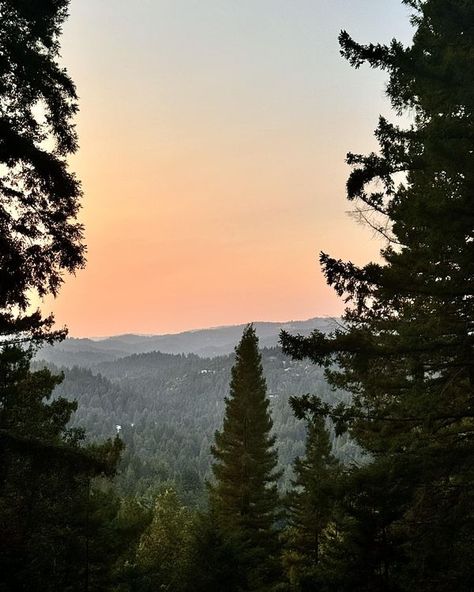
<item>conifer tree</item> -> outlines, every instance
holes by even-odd
[[[85,446],[83,430],[68,427],[69,419],[78,404],[59,397],[54,399],[51,392],[62,379],[46,369],[30,371],[31,352],[26,352],[15,346],[3,348],[0,358],[0,521],[2,525],[2,544],[0,548],[0,591],[15,590],[70,590],[83,589],[86,581],[92,584],[91,556],[89,552],[95,532],[90,518],[95,501],[90,482],[95,476],[113,474],[122,448],[120,440]]]
[[[226,408],[223,429],[215,434],[215,444],[211,450],[215,461],[213,468],[215,482],[210,488],[211,511],[222,533],[239,548],[239,568],[241,572],[241,589],[251,591],[269,590],[275,578],[277,569],[278,536],[275,526],[278,515],[279,502],[277,488],[277,481],[280,475],[277,471],[277,452],[274,448],[275,437],[271,435],[272,423],[257,338],[253,325],[249,325],[244,331],[242,338],[236,349],[236,357],[230,384],[230,394],[226,401]]]
[[[81,194],[80,182],[68,170],[66,158],[77,150],[77,134],[71,120],[78,108],[76,90],[73,82],[59,62],[59,37],[68,10],[69,0],[44,0],[37,2],[22,0],[0,0],[0,164],[2,171],[0,182],[0,341],[10,342],[13,334],[17,340],[49,334],[53,318],[43,318],[39,312],[28,312],[29,301],[32,293],[56,295],[61,284],[63,272],[72,272],[83,265],[85,248],[82,242],[82,227],[76,220]]]
[[[191,550],[193,541],[193,523],[195,519],[192,512],[182,504],[175,490],[171,489],[164,489],[156,498],[152,522],[142,536],[138,547],[136,560],[140,577],[140,588],[143,592],[169,588],[175,592],[183,592],[189,590]]]
[[[72,119],[78,109],[75,85],[61,64],[59,38],[68,12],[69,0],[0,0],[0,237],[0,521],[3,539],[0,548],[0,590],[94,590],[90,548],[93,528],[91,517],[94,494],[90,488],[91,479],[99,475],[113,474],[122,445],[118,440],[101,445],[81,446],[84,435],[81,430],[69,429],[67,424],[77,405],[62,398],[54,398],[51,393],[61,379],[47,370],[30,371],[33,350],[19,347],[18,343],[52,342],[65,336],[66,330],[52,331],[53,318],[29,309],[31,295],[56,295],[66,272],[73,272],[84,265],[85,247],[82,242],[82,225],[76,220],[81,194],[80,181],[68,170],[67,158],[77,150],[77,135]]]
[[[471,590],[474,573],[469,559],[474,532],[474,300],[473,296],[474,274],[474,74],[472,56],[474,45],[474,3],[463,0],[404,0],[413,9],[414,41],[406,48],[397,40],[388,45],[359,45],[345,31],[340,35],[341,52],[355,68],[365,63],[388,72],[387,94],[397,113],[410,112],[414,123],[405,130],[381,117],[376,133],[381,150],[368,156],[349,154],[348,162],[354,167],[347,184],[348,199],[355,202],[361,216],[387,240],[380,263],[370,263],[362,267],[322,254],[321,263],[328,282],[348,304],[344,317],[345,328],[328,336],[315,332],[308,338],[283,335],[284,350],[297,358],[307,357],[326,367],[331,385],[348,390],[353,394],[352,404],[331,408],[316,398],[305,397],[300,406],[332,417],[339,429],[349,429],[360,445],[371,453],[372,466],[361,471],[357,501],[360,516],[364,515],[362,501],[370,498],[378,529],[365,538],[368,547],[375,540],[384,541],[372,555],[373,562],[360,589],[379,589],[382,575],[385,589],[416,590]],[[376,476],[390,495],[377,492]],[[369,568],[368,554],[360,553]],[[360,521],[359,541],[365,527]]]
[[[286,533],[286,566],[293,589],[300,590],[312,589],[317,572],[325,530],[333,517],[337,480],[340,469],[339,461],[334,457],[329,435],[323,418],[319,416],[307,420],[307,437],[304,457],[296,457],[294,464],[295,477],[292,481],[292,488],[287,496],[288,526]]]

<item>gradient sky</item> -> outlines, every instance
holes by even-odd
[[[88,267],[66,281],[57,300],[43,303],[44,312],[54,311],[59,325],[67,324],[73,336],[95,336],[128,332],[159,333],[257,320],[287,320],[339,314],[343,306],[325,283],[316,261],[319,250],[360,263],[376,257],[381,245],[375,237],[346,214],[352,207],[345,199],[344,185],[349,171],[343,160],[347,151],[363,152],[376,148],[372,133],[379,113],[391,113],[383,92],[385,75],[365,68],[355,71],[339,55],[337,33],[344,27],[360,42],[410,38],[407,8],[395,0],[123,0],[73,0],[62,40],[62,58],[78,87],[81,110],[77,120],[81,148],[70,164],[82,180],[85,193],[81,218],[86,227]]]

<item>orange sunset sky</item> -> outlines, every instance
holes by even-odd
[[[346,214],[352,207],[345,199],[344,185],[349,171],[344,162],[346,151],[363,152],[376,148],[372,133],[380,113],[391,114],[384,92],[385,75],[364,67],[356,72],[339,55],[337,34],[344,27],[360,42],[388,42],[393,36],[407,42],[411,36],[407,9],[397,0],[115,0],[72,0],[69,18],[62,39],[62,58],[78,88],[81,110],[76,120],[81,149],[69,164],[83,182],[84,196],[81,218],[86,228],[88,267],[66,281],[57,300],[42,303],[43,312],[53,311],[59,325],[68,324],[71,336],[97,336],[129,332],[160,333],[258,320],[286,320],[341,314],[342,304],[325,284],[316,259],[320,250],[360,263],[375,258],[382,244]]]

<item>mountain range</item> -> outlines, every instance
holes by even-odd
[[[69,338],[56,345],[43,347],[37,354],[37,358],[60,366],[69,367],[78,366],[91,368],[103,362],[114,361],[132,355],[157,351],[170,354],[193,354],[209,358],[232,353],[242,334],[245,324],[182,332],[175,334],[151,335],[124,334],[101,339],[79,338]],[[278,345],[280,331],[284,330],[294,334],[308,335],[315,329],[324,332],[330,332],[337,324],[337,319],[325,317],[317,317],[308,320],[281,322],[258,322],[254,323],[261,347],[274,347]]]

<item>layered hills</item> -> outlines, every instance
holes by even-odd
[[[37,364],[47,364],[65,375],[64,381],[56,390],[55,395],[77,400],[78,408],[73,421],[74,427],[83,427],[91,440],[112,437],[118,432],[126,445],[118,479],[119,486],[125,494],[150,494],[165,483],[174,483],[191,503],[200,498],[204,490],[204,481],[210,477],[210,448],[215,432],[221,425],[232,365],[234,361],[233,348],[240,338],[244,326],[238,326],[183,333],[175,336],[121,336],[98,341],[69,339],[58,346],[41,350]],[[282,488],[289,483],[292,460],[304,450],[305,424],[295,418],[289,404],[290,396],[313,393],[332,401],[347,397],[344,393],[331,391],[324,378],[323,371],[307,361],[299,362],[286,357],[276,345],[280,328],[308,335],[312,329],[329,330],[332,322],[323,318],[304,322],[279,324],[273,323],[257,323],[256,327],[261,343],[275,346],[262,348],[262,359],[270,400],[281,466],[284,470]],[[336,452],[347,460],[354,460],[359,452],[347,438],[333,441]],[[157,345],[170,349],[184,349],[179,353],[139,350]],[[203,356],[202,351],[211,351],[214,355]],[[137,350],[129,356],[127,350]],[[219,351],[224,351],[224,355],[215,355]]]

